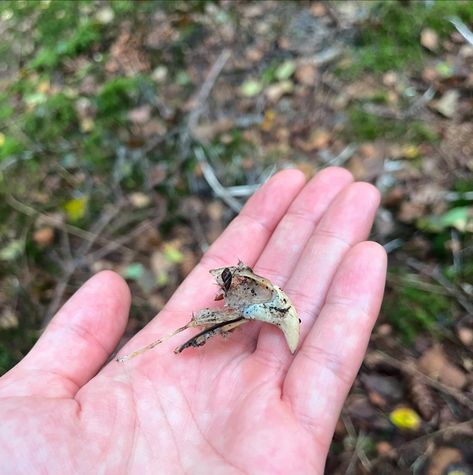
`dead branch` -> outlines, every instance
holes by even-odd
[[[458,288],[442,275],[437,267],[433,270],[428,266],[420,262],[413,258],[408,258],[406,261],[409,266],[421,273],[428,276],[433,279],[445,289],[449,295],[455,298],[458,302],[469,314],[473,314],[473,305],[463,296],[461,291]]]
[[[469,409],[473,411],[473,400],[460,391],[446,385],[428,376],[417,369],[412,361],[400,361],[384,352],[377,350],[374,352],[379,355],[384,362],[410,376],[418,378],[427,385],[437,390],[454,398],[458,402]]]

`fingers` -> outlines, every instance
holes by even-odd
[[[279,172],[258,190],[248,201],[240,213],[230,224],[224,232],[209,249],[201,261],[176,291],[159,316],[159,319],[155,319],[126,346],[130,348],[139,346],[158,336],[186,322],[193,312],[212,304],[216,291],[209,270],[227,265],[235,265],[240,259],[249,265],[253,264],[266,244],[276,226],[299,191],[303,188],[305,181],[304,175],[300,171],[292,169]],[[155,330],[158,325],[160,330]]]
[[[341,190],[353,181],[353,177],[346,169],[331,167],[318,173],[302,190],[294,200],[284,217],[282,218],[257,262],[255,266],[255,271],[266,277],[276,284],[282,286],[293,271],[306,244],[316,225],[324,214],[331,203]]]
[[[284,290],[290,297],[298,312],[301,321],[301,342],[312,326],[325,299],[328,288],[337,269],[346,254],[352,246],[366,239],[372,225],[379,202],[379,193],[377,189],[366,183],[354,183],[343,189],[332,202],[307,242],[296,268],[288,281],[284,284]],[[257,350],[268,359],[275,358],[277,362],[281,360],[281,347],[285,345],[283,337],[277,329],[265,325],[261,330]],[[285,355],[286,365],[291,361],[290,356],[286,351]]]
[[[95,375],[111,354],[123,332],[127,321],[130,303],[130,293],[127,285],[121,277],[111,271],[104,271],[91,278],[69,299],[52,320],[39,340],[30,352],[15,369],[17,377],[25,375],[25,391],[31,394],[46,394],[61,397],[70,397]],[[17,383],[17,391],[22,389]]]
[[[283,397],[290,405],[295,415],[314,436],[317,442],[327,449],[345,399],[360,366],[368,343],[371,331],[379,311],[384,289],[386,270],[386,254],[381,246],[372,242],[364,242],[357,245],[347,253],[335,276],[323,308],[290,367],[283,385]]]

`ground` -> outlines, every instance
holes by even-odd
[[[237,2],[227,1],[151,2],[45,1],[5,1],[0,4],[1,63],[0,72],[0,369],[3,373],[25,355],[55,310],[93,273],[103,268],[114,269],[127,279],[133,291],[133,305],[126,338],[152,318],[259,183],[283,166],[299,167],[309,177],[330,164],[348,168],[356,178],[374,183],[382,193],[382,203],[371,238],[386,246],[390,260],[385,302],[363,366],[347,401],[332,446],[326,473],[461,473],[471,473],[473,447],[473,256],[473,122],[473,6],[469,1]]]

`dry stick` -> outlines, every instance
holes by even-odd
[[[148,221],[143,222],[126,234],[121,237],[114,240],[108,243],[104,246],[100,248],[95,251],[90,253],[83,257],[82,261],[95,262],[103,258],[110,253],[115,251],[120,248],[125,244],[141,234],[149,227],[157,225],[161,219],[162,221],[162,216],[157,216],[152,219]]]
[[[408,441],[402,444],[398,447],[394,447],[385,454],[381,456],[376,457],[372,462],[372,466],[375,466],[381,459],[389,456],[392,457],[396,455],[403,449],[415,444],[438,436],[442,434],[451,432],[452,433],[458,432],[465,428],[470,430],[473,426],[473,419],[469,419],[469,420],[458,423],[435,431],[418,437],[414,439]]]
[[[195,105],[188,117],[187,124],[181,136],[181,159],[185,159],[188,154],[194,130],[204,110],[204,106],[217,79],[223,69],[231,54],[230,50],[225,49],[220,54],[215,62],[212,66],[206,78],[194,99]]]
[[[49,304],[43,324],[46,326],[52,318],[60,305],[67,287],[72,276],[83,258],[88,252],[93,245],[98,236],[100,236],[104,229],[110,222],[121,210],[124,204],[124,200],[121,200],[117,205],[111,208],[105,209],[100,217],[93,227],[91,232],[95,239],[86,240],[81,244],[74,260],[67,261],[65,266],[64,273],[61,277],[61,281],[57,284],[53,298]]]
[[[196,147],[194,150],[195,155],[199,162],[201,166],[204,177],[209,185],[217,196],[223,200],[231,209],[237,213],[241,210],[242,206],[234,197],[229,194],[219,181],[213,169],[209,163],[201,147]]]
[[[411,267],[419,272],[424,274],[430,277],[440,284],[451,296],[456,298],[458,302],[469,314],[473,314],[473,306],[463,296],[460,291],[437,270],[430,270],[428,266],[423,264],[419,262],[413,258],[407,258],[407,264]]]
[[[104,244],[110,244],[114,242],[106,238],[94,234],[94,233],[63,222],[61,218],[44,213],[41,212],[30,206],[26,205],[15,198],[11,195],[6,195],[6,201],[11,207],[24,214],[31,217],[42,217],[47,223],[60,229],[64,229],[70,234],[84,240],[98,242]],[[118,247],[125,251],[133,252],[133,250],[125,246],[121,245]]]
[[[464,395],[462,392],[448,386],[428,376],[417,369],[413,365],[408,362],[398,360],[384,352],[376,349],[375,353],[381,356],[386,363],[414,377],[421,379],[425,384],[434,388],[454,398],[461,404],[473,411],[473,400]]]
[[[342,419],[346,429],[349,435],[352,439],[356,439],[356,443],[352,453],[348,467],[345,471],[345,475],[350,475],[355,473],[356,465],[357,460],[360,460],[364,468],[369,472],[371,468],[371,463],[367,457],[363,450],[362,443],[365,434],[364,433],[363,429],[360,429],[359,433],[357,434],[354,426],[351,420],[348,416],[342,415]]]

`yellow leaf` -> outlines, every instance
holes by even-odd
[[[80,121],[80,128],[82,132],[86,133],[90,132],[94,129],[95,125],[93,118],[87,117]]]
[[[419,157],[420,153],[419,149],[417,146],[413,145],[409,145],[405,147],[404,147],[402,151],[404,157],[408,159],[414,159]]]
[[[5,144],[6,138],[4,134],[2,133],[0,133],[0,147],[1,147]]]
[[[47,94],[50,90],[50,84],[49,80],[44,80],[40,82],[37,87],[37,92],[41,94]]]
[[[389,416],[392,424],[401,429],[413,430],[414,431],[418,430],[421,424],[421,419],[419,415],[412,409],[406,407],[402,407],[392,411]]]
[[[82,197],[69,200],[69,201],[64,204],[64,209],[66,213],[69,220],[73,222],[77,221],[84,217],[88,200],[87,196],[82,196]]]
[[[273,125],[274,121],[276,117],[276,112],[272,109],[270,109],[265,112],[264,118],[260,126],[263,131],[268,132],[270,131]]]

